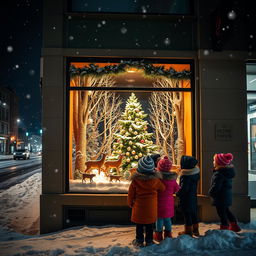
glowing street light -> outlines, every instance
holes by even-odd
[[[20,123],[20,121],[21,121],[18,117],[16,121],[18,122],[16,123]]]

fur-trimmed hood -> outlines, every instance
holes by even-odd
[[[224,167],[219,166],[214,168],[213,170],[214,174],[216,172],[221,174],[225,177],[229,179],[231,179],[235,177],[235,172],[234,167],[233,165],[229,165]]]
[[[162,176],[162,179],[165,180],[176,180],[178,175],[177,174],[176,172],[161,172]]]
[[[146,174],[140,173],[137,171],[133,173],[130,178],[131,181],[134,180],[138,179],[143,180],[159,179],[162,179],[162,173],[158,172],[153,172],[149,174]]]
[[[197,174],[201,171],[200,170],[197,166],[191,169],[181,169],[180,174],[179,172],[180,176],[185,175],[192,175]]]

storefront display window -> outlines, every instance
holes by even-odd
[[[256,199],[256,64],[254,63],[249,63],[246,65],[247,77],[247,116],[248,138],[248,168],[249,174],[248,172],[249,178],[248,176],[249,184],[249,194],[252,198]]]
[[[122,61],[117,62],[99,62],[95,63],[89,62],[70,62],[70,83],[68,88],[69,104],[69,192],[98,193],[126,193],[129,185],[129,178],[136,169],[138,161],[142,156],[157,153],[169,156],[172,160],[175,168],[182,154],[192,154],[192,99],[191,76],[191,64],[152,63],[141,61]]]

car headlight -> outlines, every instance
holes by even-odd
[[[22,153],[22,155],[25,155],[27,153]]]

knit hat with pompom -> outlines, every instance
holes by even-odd
[[[171,170],[172,166],[172,162],[173,161],[169,160],[168,156],[163,156],[165,157],[159,160],[157,165],[157,169],[162,172],[169,172]]]
[[[215,154],[214,157],[215,163],[219,166],[223,166],[230,165],[230,164],[233,159],[233,155],[230,153],[217,153],[219,154]]]

